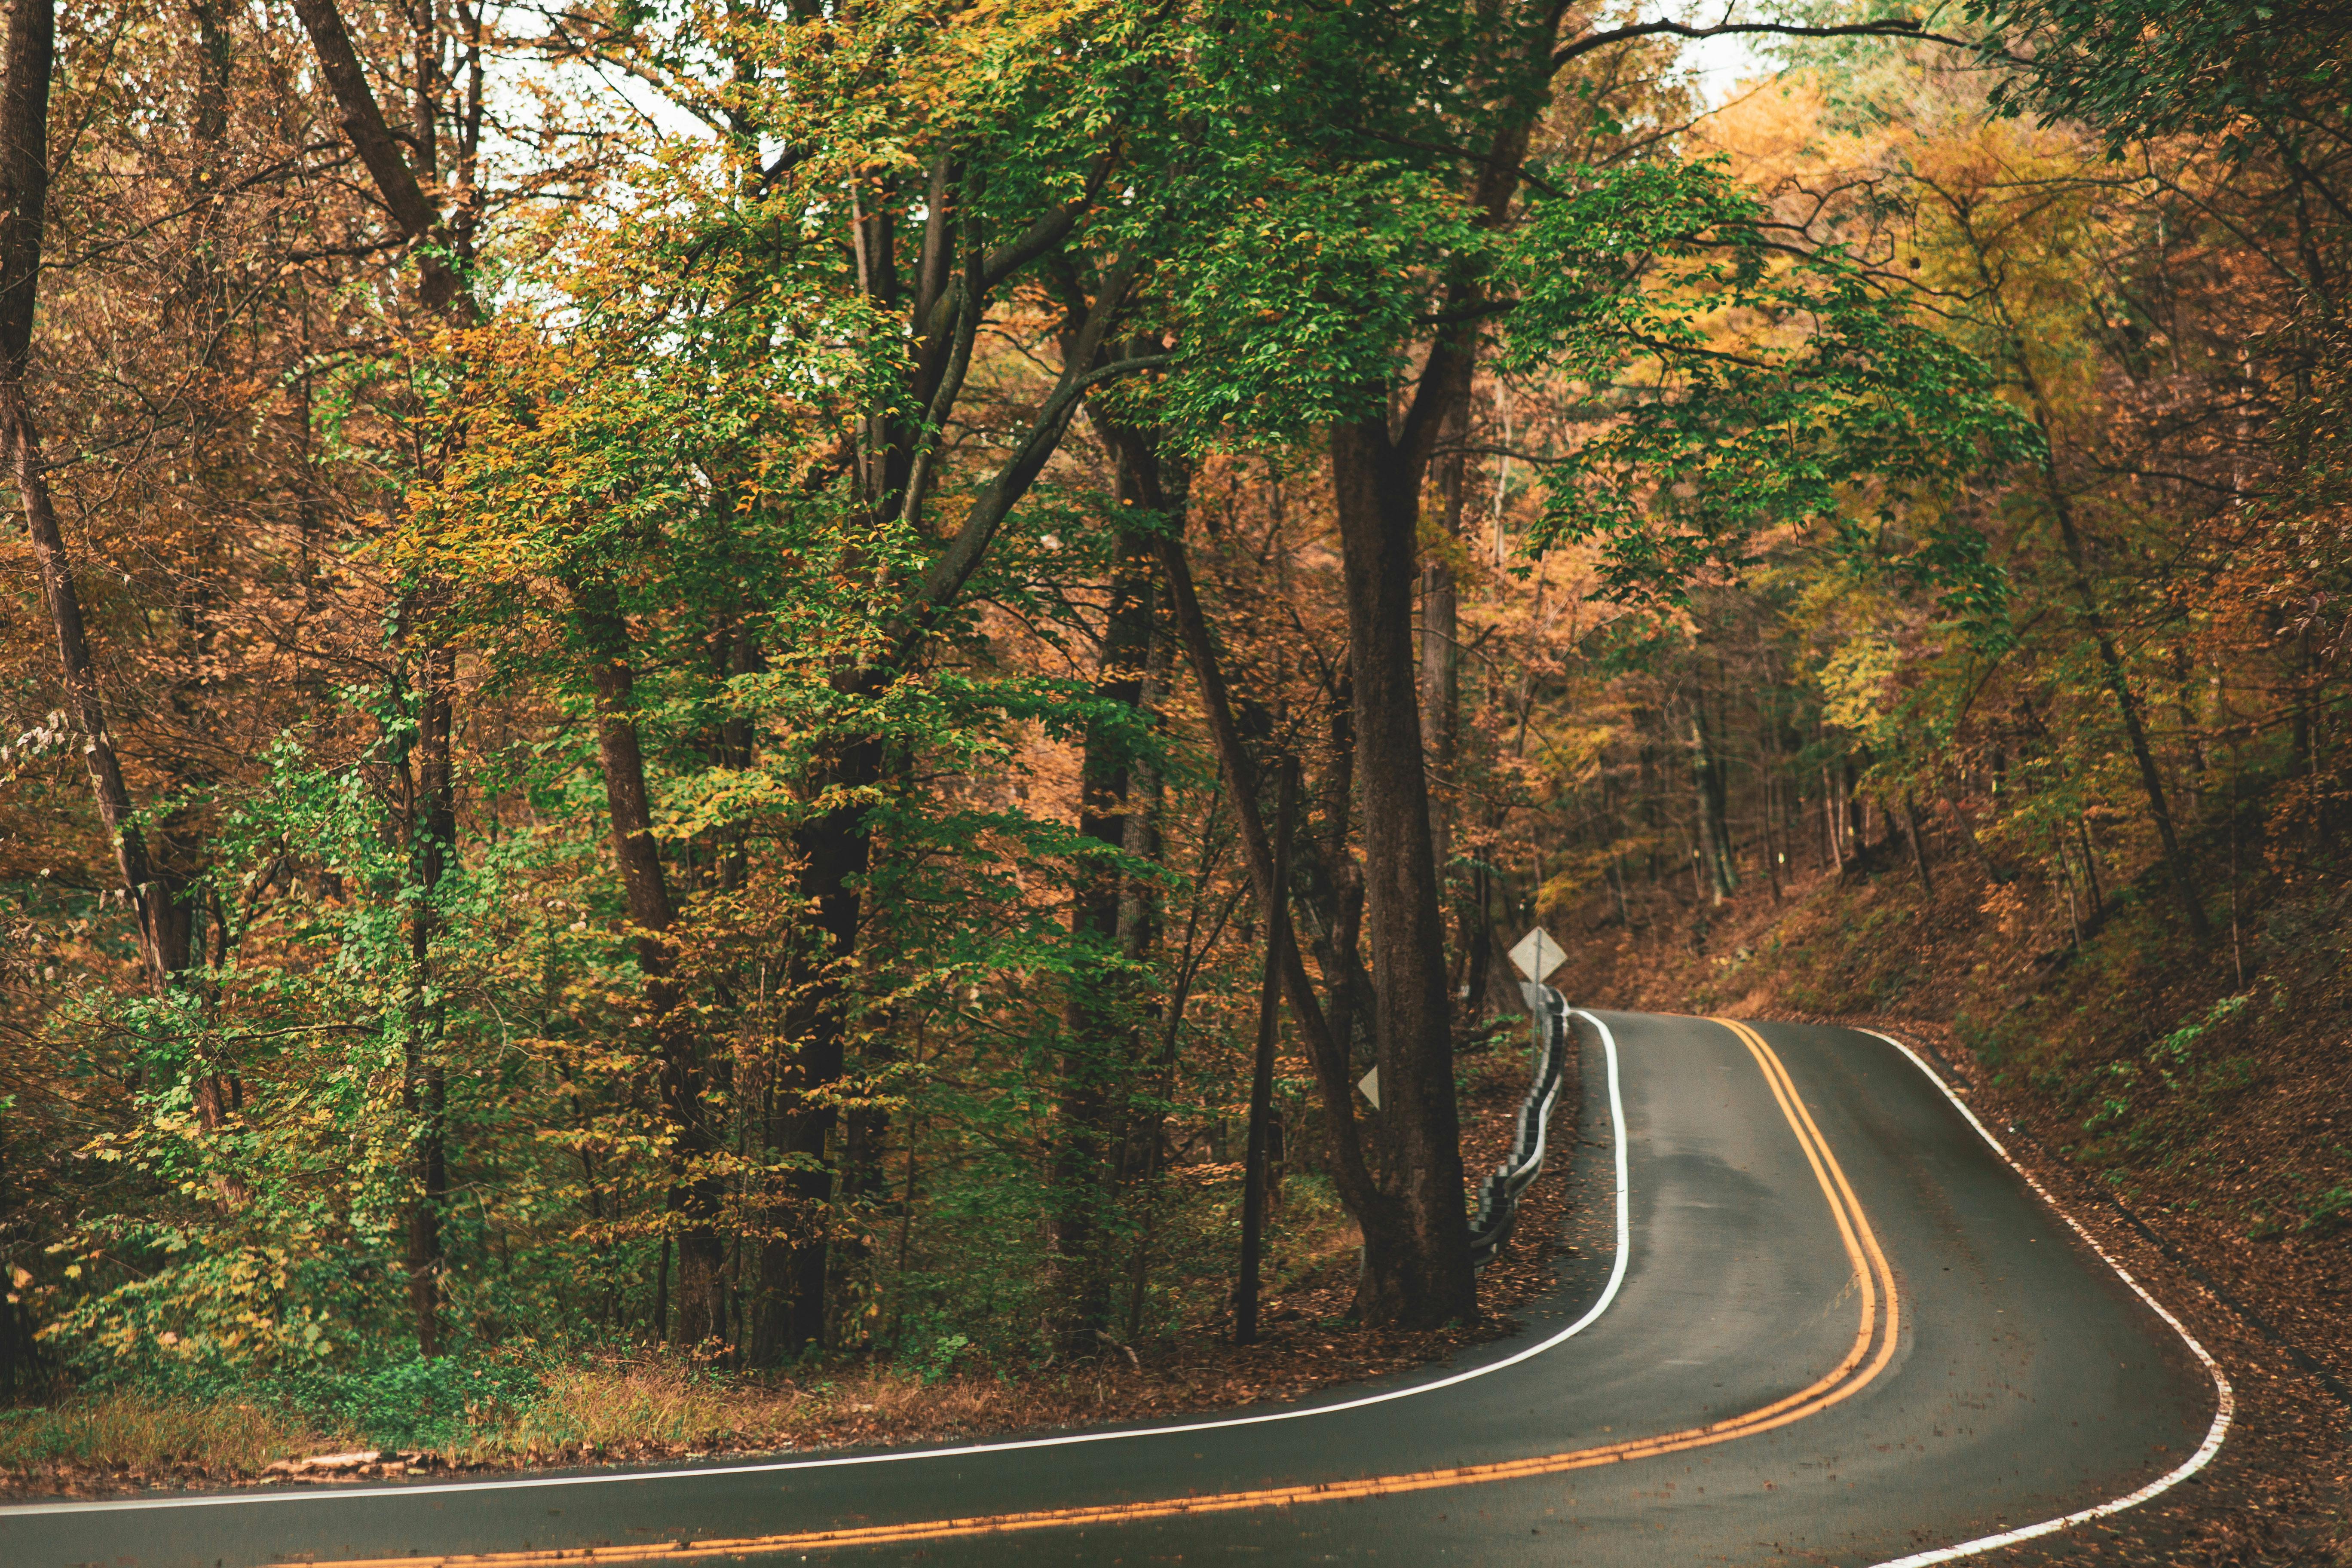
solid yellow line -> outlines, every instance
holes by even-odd
[[[1891,1360],[1896,1346],[1899,1314],[1893,1270],[1862,1210],[1845,1173],[1795,1089],[1785,1065],[1756,1029],[1741,1021],[1718,1018],[1748,1045],[1766,1072],[1786,1116],[1793,1110],[1792,1124],[1799,1118],[1831,1170],[1848,1209],[1853,1215],[1875,1276],[1881,1280],[1885,1295],[1887,1332],[1870,1368],[1863,1374],[1863,1383],[1875,1377]]]
[[[1157,1519],[1359,1499],[1555,1474],[1686,1451],[1769,1431],[1810,1416],[1849,1397],[1874,1380],[1891,1360],[1899,1327],[1893,1274],[1847,1179],[1769,1046],[1743,1023],[1717,1018],[1748,1047],[1816,1177],[1845,1247],[1863,1303],[1857,1339],[1836,1367],[1804,1389],[1760,1408],[1700,1427],[1552,1455],[1347,1480],[1161,1500],[657,1545],[590,1547],[352,1560],[314,1564],[312,1568],[537,1568],[546,1564],[692,1560],[751,1553],[923,1542],[977,1535],[1127,1523]],[[1879,1351],[1860,1375],[1848,1378],[1875,1339]]]
[[[1854,1276],[1860,1298],[1860,1324],[1854,1342],[1827,1381],[1835,1381],[1861,1362],[1870,1346],[1877,1319],[1876,1279],[1855,1233],[1855,1221],[1866,1230],[1858,1204],[1852,1205],[1853,1218],[1849,1218],[1850,1192],[1843,1198],[1830,1173],[1835,1163],[1809,1121],[1801,1121],[1799,1112],[1773,1071],[1778,1060],[1759,1038],[1731,1019],[1711,1019],[1726,1027],[1748,1048],[1795,1137],[1828,1204]],[[1810,1396],[1811,1389],[1754,1414],[1762,1415]]]

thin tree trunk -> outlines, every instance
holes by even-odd
[[[1109,1324],[1111,1277],[1097,1247],[1118,1171],[1109,1157],[1117,1131],[1120,1083],[1133,1064],[1138,999],[1125,983],[1082,976],[1074,984],[1066,1012],[1051,1180],[1057,1307],[1065,1342],[1088,1341]],[[1124,537],[1098,660],[1095,700],[1132,714],[1140,702],[1153,622],[1150,545],[1141,536]],[[1107,848],[1126,849],[1132,775],[1126,724],[1104,718],[1090,721],[1082,746],[1079,833]],[[1072,910],[1073,935],[1100,959],[1102,972],[1127,974],[1119,947],[1121,912],[1130,880],[1115,866],[1088,862],[1078,868]],[[1134,503],[1131,477],[1122,474],[1120,500]]]
[[[2238,814],[2239,755],[2234,742],[2231,749],[2231,777],[2229,801],[2230,822],[2229,836],[2230,868],[2229,898],[2232,963],[2237,988],[2242,991],[2246,983],[2241,928],[2239,890],[2241,831]]]
[[[2056,419],[2042,382],[2033,369],[2023,339],[1971,227],[1969,233],[1980,276],[2009,337],[2010,357],[2026,389],[2044,446],[2041,472],[2061,541],[2084,626],[2096,645],[2105,682],[2116,704],[2181,911],[2194,939],[2200,945],[2210,942],[2211,931],[2178,836],[2160,775],[2115,636],[2107,624],[2090,578],[2086,555],[2070,495],[2057,472]]]
[[[2105,901],[2095,850],[2088,833],[2086,820],[2079,814],[2076,818],[2076,826],[2085,866],[2089,904],[2087,918],[2089,926],[2095,930],[2104,920]]]
[[[1836,776],[1839,804],[1839,826],[1847,858],[1863,863],[1866,872],[1868,847],[1864,833],[1865,824],[1862,801],[1856,790],[1856,773],[1851,752],[1843,752],[1841,756]]]
[[[2064,885],[2066,905],[2073,946],[2079,951],[2083,938],[2082,921],[2077,913],[2075,882],[2062,837],[2053,834],[2053,843]]]
[[[653,837],[650,798],[637,724],[627,629],[609,584],[573,583],[571,595],[586,649],[598,715],[598,742],[631,938],[645,981],[645,999],[658,1060],[661,1103],[674,1142],[669,1206],[678,1253],[678,1339],[690,1347],[724,1335],[724,1247],[716,1229],[724,1190],[709,1167],[717,1147],[704,1096],[704,1068],[691,1010],[683,1005],[669,937],[676,917],[656,840]]]
[[[1285,758],[1279,786],[1274,867],[1277,903],[1265,910],[1266,939],[1245,1146],[1244,1205],[1240,1268],[1235,1292],[1234,1342],[1245,1346],[1256,1341],[1263,1229],[1267,1199],[1267,1165],[1273,1074],[1278,1037],[1281,975],[1278,959],[1289,926],[1287,905],[1291,843],[1297,790],[1297,760]]]
[[[1706,874],[1701,892],[1712,894],[1712,903],[1719,906],[1737,890],[1737,881],[1730,866],[1721,773],[1715,759],[1701,715],[1701,698],[1693,696],[1690,742],[1698,858]]]
[[[1904,823],[1917,875],[1924,892],[1931,899],[1934,895],[1934,888],[1925,850],[1916,805],[1907,792],[1904,799]]]
[[[405,1268],[413,1323],[422,1356],[440,1353],[439,1287],[445,1262],[440,1223],[447,1194],[446,1142],[446,1068],[438,1049],[443,1022],[439,1002],[430,999],[431,952],[439,918],[435,900],[455,838],[451,695],[455,661],[444,647],[428,647],[419,662],[417,763],[410,816],[412,877],[424,894],[412,907],[408,931],[414,991],[404,1041],[403,1110],[409,1122]]]
[[[665,1232],[658,1250],[654,1311],[654,1334],[656,1344],[667,1344],[668,1341],[668,1317],[667,1309],[670,1265],[673,1242],[670,1235]]]
[[[1442,438],[1451,447],[1433,465],[1443,532],[1422,568],[1422,628],[1419,663],[1423,745],[1433,795],[1430,831],[1433,866],[1443,890],[1454,856],[1454,829],[1457,805],[1454,784],[1460,715],[1459,589],[1454,563],[1462,552],[1461,532],[1467,479],[1466,455],[1459,447],[1466,437],[1467,400],[1464,400]],[[1467,950],[1472,918],[1466,909],[1457,911],[1457,947]]]
[[[1823,837],[1826,853],[1827,869],[1843,872],[1844,857],[1839,840],[1834,795],[1828,768],[1824,765],[1821,771],[1824,793],[1822,800]]]

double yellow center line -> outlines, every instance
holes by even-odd
[[[1335,1481],[1139,1501],[642,1546],[619,1546],[356,1560],[315,1568],[532,1568],[540,1564],[696,1559],[898,1543],[1099,1525],[1369,1498],[1549,1475],[1687,1451],[1773,1430],[1803,1419],[1852,1396],[1884,1371],[1895,1352],[1900,1327],[1896,1287],[1891,1268],[1845,1174],[1799,1096],[1780,1059],[1760,1035],[1742,1022],[1717,1017],[1752,1054],[1826,1199],[1851,1265],[1861,1305],[1854,1342],[1836,1366],[1803,1390],[1738,1416],[1664,1435],[1526,1458]]]

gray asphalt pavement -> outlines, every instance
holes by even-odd
[[[1517,1336],[1442,1371],[1491,1371],[1418,1392],[1429,1371],[1202,1429],[961,1447],[918,1457],[830,1456],[815,1463],[436,1486],[409,1485],[0,1510],[0,1563],[11,1567],[205,1568],[528,1552],[536,1562],[710,1561],[990,1564],[1382,1562],[1413,1564],[1871,1564],[2060,1515],[2131,1492],[2182,1464],[2213,1421],[2214,1384],[2180,1342],[1990,1150],[1926,1075],[1884,1040],[1838,1028],[1760,1024],[1764,1051],[1708,1020],[1601,1014],[1618,1048],[1628,1198],[1623,1257],[1587,1247]],[[1617,1146],[1600,1031],[1586,1023],[1579,1201],[1610,1205]],[[773,1539],[864,1531],[859,1545]],[[2039,1543],[2054,1561],[2067,1553],[2063,1532]],[[1774,1093],[1776,1061],[1795,1100]]]

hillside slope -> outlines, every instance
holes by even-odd
[[[1885,843],[1844,872],[1790,883],[1778,900],[1763,887],[1716,906],[1664,884],[1620,917],[1614,901],[1552,916],[1573,956],[1555,983],[1581,1004],[1635,1009],[1831,1019],[1886,1028],[1935,1051],[1986,1118],[2135,1271],[2152,1280],[2229,1367],[2242,1400],[2239,1426],[2205,1496],[2178,1506],[2190,1534],[2147,1561],[2352,1563],[2344,1428],[2352,1407],[2352,924],[2345,863],[2320,841],[2281,833],[2264,862],[2244,868],[2234,900],[2214,899],[2218,940],[2201,952],[2169,926],[2150,880],[2124,888],[2095,921],[2052,915],[2050,891],[1967,855],[1929,856],[1927,886],[1901,840]]]

